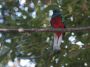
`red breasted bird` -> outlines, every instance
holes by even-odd
[[[62,17],[59,10],[53,10],[53,14],[51,19],[50,22],[52,27],[56,29],[60,29],[58,28],[62,29],[66,27],[65,26],[63,22],[62,21]],[[60,47],[62,40],[63,34],[65,33],[61,32],[56,32],[54,33],[54,37],[53,50],[55,51],[59,51],[61,48]]]

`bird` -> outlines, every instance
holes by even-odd
[[[63,29],[65,28],[64,22],[63,24],[62,20],[62,17],[60,11],[58,9],[54,9],[53,12],[52,16],[50,21],[52,28],[56,29],[60,29],[58,28]],[[54,37],[53,46],[53,50],[57,52],[61,50],[60,46],[64,35],[64,32],[54,32]]]

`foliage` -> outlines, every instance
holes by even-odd
[[[15,57],[21,58],[24,57],[34,57],[34,58],[36,62],[36,67],[51,67],[49,66],[58,67],[62,67],[60,66],[69,67],[85,67],[85,62],[87,65],[87,67],[89,67],[90,65],[90,57],[89,59],[90,53],[90,49],[88,48],[81,48],[75,43],[73,44],[68,40],[70,36],[71,36],[73,32],[66,32],[64,40],[64,43],[62,43],[61,48],[62,48],[60,52],[61,53],[54,53],[52,49],[53,37],[53,33],[45,33],[47,32],[40,33],[42,32],[37,33],[33,32],[27,33],[28,32],[22,33],[13,32],[9,33],[4,33],[0,32],[0,42],[1,46],[0,47],[0,51],[5,50],[3,51],[7,52],[2,55],[0,55],[0,62],[4,62],[7,59],[12,59],[14,62]],[[90,25],[89,20],[90,22],[90,0],[26,0],[26,2],[24,5],[20,4],[19,0],[7,0],[3,1],[3,0],[0,3],[0,28],[51,28],[50,24],[50,20],[49,11],[56,8],[60,10],[62,14],[64,19],[63,21],[68,29],[68,27],[80,27],[84,26],[85,27]],[[85,47],[86,46],[90,45],[90,32],[86,31],[81,31],[83,32],[74,32],[74,36],[76,36],[76,42],[80,41],[84,43]],[[9,49],[6,49],[7,47]],[[6,48],[4,48],[5,46]]]

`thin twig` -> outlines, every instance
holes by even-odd
[[[22,28],[14,29],[10,29],[8,28],[9,29],[4,28],[0,28],[0,32],[60,32],[58,31],[67,32],[73,32],[73,31],[77,32],[78,30],[78,32],[83,31],[90,31],[90,26],[86,27],[82,27],[74,28],[67,28],[63,29],[59,28],[61,29],[48,28],[34,28],[26,29]]]

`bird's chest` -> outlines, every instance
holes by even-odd
[[[62,24],[61,25],[61,20],[59,18],[59,21],[56,17],[55,19],[52,19],[51,24],[52,24],[54,28],[59,28]]]

